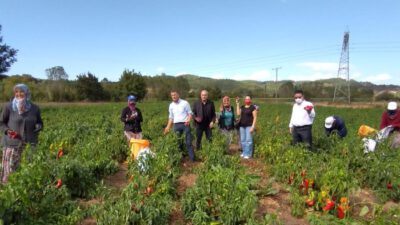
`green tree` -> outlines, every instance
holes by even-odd
[[[140,73],[136,73],[134,70],[130,71],[129,70],[125,70],[122,74],[119,80],[119,84],[120,94],[123,96],[127,96],[131,94],[135,95],[138,99],[139,100],[143,99],[146,95],[147,91],[146,87],[146,83],[143,77]]]
[[[284,81],[280,86],[278,90],[278,96],[281,98],[291,98],[293,96],[294,90],[294,86],[292,81]]]
[[[50,101],[68,101],[71,99],[70,92],[66,90],[69,89],[68,75],[62,66],[55,66],[45,70],[48,80],[46,81],[47,99]]]
[[[103,100],[105,95],[104,94],[104,90],[100,83],[98,82],[98,78],[94,75],[92,73],[88,72],[87,74],[82,74],[77,76],[77,78],[76,87],[79,94],[79,99],[81,100],[85,100],[94,101]]]
[[[48,80],[66,80],[68,79],[68,75],[62,66],[55,66],[50,68],[49,68],[45,70],[48,78]]]
[[[8,71],[12,64],[17,61],[16,57],[17,53],[18,50],[14,49],[9,46],[5,44],[2,44],[3,40],[3,36],[2,38],[1,33],[2,26],[0,24],[0,74]]]

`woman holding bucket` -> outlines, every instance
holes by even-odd
[[[139,108],[136,107],[137,98],[133,95],[129,95],[128,98],[128,104],[122,111],[120,120],[124,123],[124,134],[127,139],[128,143],[132,138],[135,139],[142,139],[142,135],[141,122],[143,121],[142,114]]]

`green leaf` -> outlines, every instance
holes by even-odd
[[[369,211],[369,210],[368,206],[364,206],[361,210],[359,214],[360,217],[362,217],[366,215]]]

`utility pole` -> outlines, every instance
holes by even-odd
[[[275,80],[275,97],[277,100],[278,96],[277,92],[278,90],[278,83],[277,85],[278,79],[278,73],[279,69],[282,69],[282,67],[274,67],[276,68],[272,68],[272,70],[275,70],[276,79]]]

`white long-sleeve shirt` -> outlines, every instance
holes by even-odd
[[[303,109],[307,106],[312,106],[314,107],[312,103],[305,100],[300,104],[295,103],[293,106],[292,113],[289,125],[290,129],[291,128],[294,126],[299,126],[312,125],[313,122],[316,114],[314,108],[313,108],[309,114],[307,111],[308,110]]]

